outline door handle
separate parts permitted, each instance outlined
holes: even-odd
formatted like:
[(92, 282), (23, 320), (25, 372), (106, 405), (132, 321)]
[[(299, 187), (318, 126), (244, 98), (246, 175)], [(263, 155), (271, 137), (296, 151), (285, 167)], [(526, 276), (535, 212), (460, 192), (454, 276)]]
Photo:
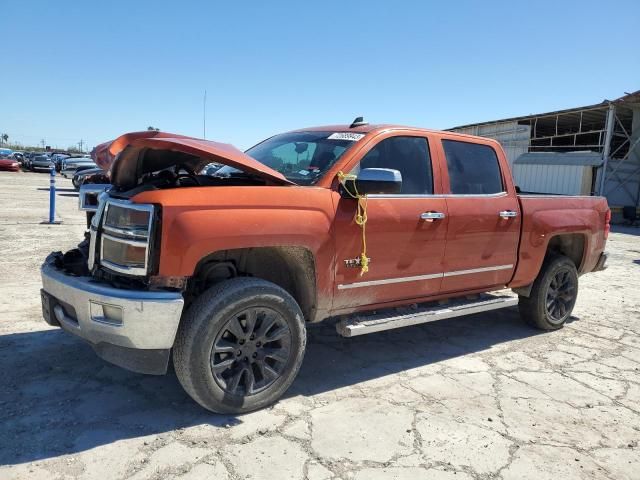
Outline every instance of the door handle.
[(432, 222), (435, 220), (444, 219), (446, 215), (444, 213), (440, 212), (425, 212), (420, 215), (420, 219), (425, 221)]
[(499, 212), (499, 216), (502, 218), (512, 218), (517, 217), (518, 213), (516, 211), (506, 210), (505, 211), (501, 211)]

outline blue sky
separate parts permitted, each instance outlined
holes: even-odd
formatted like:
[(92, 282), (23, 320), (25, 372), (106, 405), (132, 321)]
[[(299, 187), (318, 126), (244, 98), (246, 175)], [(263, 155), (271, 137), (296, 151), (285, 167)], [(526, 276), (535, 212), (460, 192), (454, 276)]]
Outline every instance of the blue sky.
[(82, 139), (91, 146), (128, 131), (142, 130), (151, 125), (173, 132), (202, 137), (202, 96), (207, 89), (207, 137), (245, 148), (274, 133), (305, 126), (349, 122), (358, 114), (375, 123), (396, 123), (438, 128), (595, 103), (640, 88), (640, 54), (635, 50), (640, 22), (640, 1), (509, 1), (491, 2), (469, 1), (315, 1), (224, 2), (206, 1), (77, 1), (0, 0), (2, 43), (0, 94), (0, 131), (21, 142), (37, 143), (41, 139), (63, 148)]

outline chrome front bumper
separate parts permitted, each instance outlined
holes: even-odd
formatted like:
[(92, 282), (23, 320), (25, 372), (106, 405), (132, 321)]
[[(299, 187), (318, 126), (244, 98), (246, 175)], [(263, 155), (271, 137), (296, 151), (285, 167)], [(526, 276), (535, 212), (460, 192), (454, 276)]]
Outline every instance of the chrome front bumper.
[[(165, 370), (169, 351), (173, 345), (185, 301), (180, 293), (117, 289), (106, 284), (97, 282), (91, 277), (78, 277), (67, 275), (53, 266), (53, 259), (50, 255), (41, 268), (43, 287), (42, 292), (43, 314), (47, 323), (61, 327), (65, 330), (88, 341), (100, 356), (125, 368), (144, 373), (164, 373), (158, 371), (157, 365), (147, 368), (143, 365), (137, 365), (142, 357), (147, 358), (151, 352), (157, 353), (151, 357), (162, 357)], [(128, 361), (129, 355), (134, 360)]]

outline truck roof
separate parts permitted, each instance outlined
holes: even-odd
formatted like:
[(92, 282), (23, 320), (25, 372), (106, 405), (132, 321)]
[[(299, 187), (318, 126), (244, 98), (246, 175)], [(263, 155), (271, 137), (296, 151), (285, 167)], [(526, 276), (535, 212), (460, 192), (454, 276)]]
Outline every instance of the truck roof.
[(366, 124), (352, 127), (348, 124), (336, 124), (332, 125), (316, 126), (292, 130), (291, 132), (322, 131), (350, 132), (366, 134), (379, 131), (401, 129), (424, 133), (433, 133), (459, 137), (476, 142), (498, 144), (500, 143), (493, 139), (466, 134), (435, 129), (431, 129), (405, 125), (395, 124)]

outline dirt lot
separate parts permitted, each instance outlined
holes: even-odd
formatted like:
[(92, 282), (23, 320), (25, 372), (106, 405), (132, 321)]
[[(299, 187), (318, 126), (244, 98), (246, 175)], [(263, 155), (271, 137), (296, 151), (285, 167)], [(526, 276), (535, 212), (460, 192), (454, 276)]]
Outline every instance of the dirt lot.
[(48, 177), (44, 174), (0, 172), (0, 457), (0, 479), (127, 478), (236, 479), (456, 479), (485, 478), (553, 480), (579, 478), (640, 479), (640, 229), (617, 230), (609, 239), (610, 269), (581, 278), (581, 294), (571, 322), (561, 331), (543, 334), (520, 323), (516, 308), (351, 339), (338, 338), (329, 324), (310, 328), (307, 355), (299, 377), (283, 400), (271, 408), (240, 417), (207, 414), (182, 392), (174, 375), (155, 377), (134, 374), (102, 362), (84, 343), (43, 323), (40, 310), (38, 266), (49, 251), (69, 249), (81, 239), (85, 224), (69, 181), (63, 179), (58, 197), (60, 226), (40, 225), (47, 215)]

